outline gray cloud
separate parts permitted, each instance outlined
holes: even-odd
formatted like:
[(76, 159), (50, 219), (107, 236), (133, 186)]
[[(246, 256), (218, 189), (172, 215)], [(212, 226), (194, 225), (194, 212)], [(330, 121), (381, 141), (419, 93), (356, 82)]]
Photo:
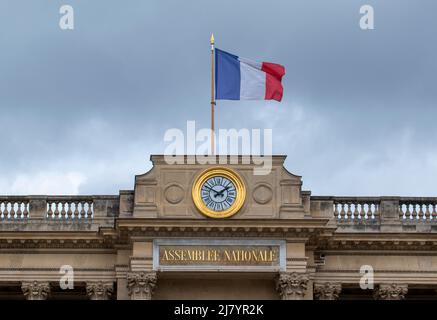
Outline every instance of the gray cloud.
[[(213, 30), (220, 48), (254, 60), (278, 62), (286, 66), (287, 74), (284, 79), (285, 93), (283, 103), (218, 101), (216, 123), (220, 128), (274, 128), (274, 153), (288, 154), (286, 165), (289, 170), (303, 176), (305, 189), (313, 190), (313, 194), (358, 195), (435, 195), (435, 178), (437, 174), (437, 109), (437, 69), (435, 33), (437, 23), (434, 17), (437, 7), (434, 0), (420, 0), (413, 5), (408, 0), (364, 1), (333, 0), (329, 1), (270, 1), (268, 6), (262, 1), (164, 1), (53, 1), (21, 1), (3, 0), (0, 4), (0, 148), (0, 193), (113, 193), (133, 187), (133, 175), (150, 169), (149, 154), (164, 152), (163, 134), (167, 128), (185, 128), (186, 120), (196, 120), (198, 127), (209, 127), (210, 62), (208, 39)], [(75, 31), (63, 31), (58, 28), (59, 7), (66, 2), (75, 8)], [(375, 9), (375, 31), (362, 31), (359, 27), (359, 7), (370, 3)]]

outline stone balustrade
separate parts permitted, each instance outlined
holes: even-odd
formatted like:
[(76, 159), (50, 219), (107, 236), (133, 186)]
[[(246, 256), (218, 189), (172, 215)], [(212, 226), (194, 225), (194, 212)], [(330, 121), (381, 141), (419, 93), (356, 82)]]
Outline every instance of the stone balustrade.
[(46, 218), (55, 220), (58, 219), (71, 220), (92, 219), (94, 211), (94, 199), (91, 197), (80, 197), (76, 198), (68, 197), (51, 197), (47, 199), (47, 211)]
[(29, 215), (29, 199), (25, 197), (13, 196), (9, 197), (0, 197), (0, 220), (26, 220)]
[[(360, 230), (381, 231), (385, 228), (400, 231), (404, 230), (437, 231), (437, 197), (336, 197), (312, 196), (308, 195), (311, 210), (307, 218), (320, 217), (320, 208), (324, 208), (323, 217), (332, 217), (331, 222), (336, 224), (340, 230), (347, 231)], [(118, 217), (121, 209), (124, 216), (129, 214), (123, 211), (131, 207), (132, 197), (128, 198), (116, 196), (0, 196), (0, 221), (6, 223), (21, 223), (28, 220), (35, 220), (51, 222), (61, 221), (66, 222), (80, 222), (84, 223), (106, 218)]]
[(331, 217), (333, 222), (339, 227), (338, 231), (351, 232), (357, 231), (386, 232), (401, 232), (405, 231), (410, 232), (437, 232), (437, 197), (324, 197), (312, 196), (310, 200), (313, 203), (318, 203), (318, 207), (332, 207)]
[(341, 197), (335, 197), (333, 200), (334, 211), (334, 215), (340, 223), (370, 222), (374, 222), (379, 220), (379, 212), (380, 200), (379, 198)]
[(58, 220), (69, 221), (90, 221), (94, 219), (101, 218), (114, 217), (118, 215), (119, 207), (119, 196), (0, 196), (0, 221), (19, 222), (30, 220), (41, 220), (54, 221)]
[(399, 202), (399, 219), (405, 222), (435, 222), (437, 219), (437, 198), (401, 198)]

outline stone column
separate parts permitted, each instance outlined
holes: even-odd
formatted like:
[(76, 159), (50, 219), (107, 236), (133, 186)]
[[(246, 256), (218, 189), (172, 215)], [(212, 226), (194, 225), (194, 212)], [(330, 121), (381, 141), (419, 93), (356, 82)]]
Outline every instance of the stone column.
[(22, 289), (23, 293), (27, 300), (46, 300), (50, 290), (49, 282), (35, 281), (23, 281), (22, 284)]
[(128, 292), (132, 300), (151, 300), (156, 286), (157, 280), (157, 276), (156, 272), (129, 272), (127, 275), (127, 282)]
[(408, 291), (408, 285), (406, 284), (381, 284), (375, 289), (374, 294), (374, 298), (380, 300), (403, 300)]
[(91, 301), (92, 300), (109, 300), (113, 292), (113, 284), (112, 282), (96, 281), (90, 281), (92, 282), (87, 282), (86, 286), (86, 290), (87, 294)]
[(324, 283), (315, 283), (314, 286), (314, 293), (315, 299), (320, 300), (338, 300), (342, 288), (341, 283), (335, 283), (328, 282)]
[(300, 300), (304, 299), (307, 289), (308, 282), (309, 280), (307, 274), (295, 273), (289, 273), (283, 272), (285, 273), (280, 273), (276, 281), (276, 288), (282, 300)]

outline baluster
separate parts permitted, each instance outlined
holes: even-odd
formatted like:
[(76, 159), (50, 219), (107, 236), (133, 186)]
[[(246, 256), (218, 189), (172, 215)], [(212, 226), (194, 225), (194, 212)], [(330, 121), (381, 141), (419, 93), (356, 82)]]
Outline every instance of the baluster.
[(402, 222), (403, 221), (406, 219), (407, 205), (403, 204), (402, 202), (399, 206), (399, 218)]
[(91, 219), (93, 218), (93, 201), (90, 201), (88, 204), (88, 213), (87, 217)]
[(74, 202), (75, 210), (74, 208), (73, 218), (75, 219), (79, 219), (79, 212), (78, 210), (79, 202)]
[(432, 214), (432, 219), (435, 220), (437, 219), (437, 203), (435, 203), (431, 206), (433, 207)]
[(84, 205), (85, 205), (83, 201), (81, 202), (80, 203), (81, 208), (80, 213), (80, 219), (85, 219), (85, 210)]
[(421, 220), (422, 218), (422, 206), (421, 204), (417, 204), (415, 205), (416, 211), (416, 220)]
[(365, 220), (369, 220), (369, 212), (371, 212), (371, 203), (367, 203), (363, 206), (364, 214), (363, 219)]
[(3, 202), (0, 202), (0, 219), (3, 219), (4, 215), (3, 214), (3, 204), (4, 206)]
[(54, 214), (54, 218), (56, 219), (60, 219), (59, 205), (59, 201), (54, 201), (55, 207)]
[(357, 204), (354, 202), (350, 202), (350, 207), (351, 217), (351, 221), (354, 221), (355, 219), (355, 215), (357, 211)]
[(47, 214), (48, 219), (52, 219), (54, 214), (53, 209), (52, 211), (53, 203), (49, 201), (48, 200), (47, 205), (48, 205)]
[(419, 211), (417, 210), (418, 204), (414, 204), (413, 207), (413, 219), (414, 219), (418, 220), (419, 218)]
[(73, 212), (71, 206), (72, 208), (73, 202), (69, 202), (67, 203), (66, 201), (65, 206), (68, 206), (68, 209), (66, 214), (66, 218), (69, 220), (73, 219), (72, 218)]
[(86, 219), (88, 218), (88, 204), (85, 200), (83, 203), (83, 207), (84, 213), (83, 218)]
[(364, 204), (360, 203), (357, 202), (356, 206), (357, 218), (360, 222), (362, 218), (363, 205)]
[(377, 202), (375, 203), (374, 204), (374, 211), (372, 213), (372, 220), (380, 219), (379, 218), (379, 203)]
[(9, 204), (10, 203), (6, 202), (4, 204), (4, 219), (9, 219), (9, 210), (8, 208)]
[(333, 205), (334, 213), (334, 217), (336, 217), (339, 221), (341, 218), (340, 213), (338, 209), (338, 203), (333, 202), (335, 203)]
[(430, 205), (431, 204), (424, 204), (425, 208), (425, 211), (423, 216), (423, 220), (426, 221), (426, 220), (430, 221), (431, 217), (431, 215), (430, 217), (431, 213), (429, 209)]
[(346, 205), (344, 206), (347, 206), (347, 211), (345, 215), (345, 220), (351, 220), (352, 218), (351, 203), (349, 202), (344, 204)]
[(61, 210), (60, 215), (61, 215), (61, 219), (67, 219), (65, 207), (67, 206), (67, 202), (60, 201), (62, 202), (60, 202), (61, 206)]
[(341, 215), (341, 219), (344, 221), (345, 221), (347, 217), (346, 216), (345, 207), (345, 203), (339, 203), (339, 204), (341, 208), (340, 215)]
[(24, 203), (23, 218), (25, 220), (29, 219), (28, 218), (29, 214), (28, 208), (29, 204), (30, 203), (26, 202)]
[(17, 219), (20, 219), (21, 221), (22, 217), (22, 208), (23, 202), (18, 202), (17, 205), (18, 203), (17, 213), (16, 211)]
[(11, 219), (15, 219), (15, 210), (14, 206), (15, 208), (15, 203), (13, 202), (11, 202), (11, 206), (10, 215)]
[(407, 219), (413, 220), (413, 211), (411, 209), (412, 204), (411, 203), (407, 203), (407, 211), (408, 215), (406, 215)]

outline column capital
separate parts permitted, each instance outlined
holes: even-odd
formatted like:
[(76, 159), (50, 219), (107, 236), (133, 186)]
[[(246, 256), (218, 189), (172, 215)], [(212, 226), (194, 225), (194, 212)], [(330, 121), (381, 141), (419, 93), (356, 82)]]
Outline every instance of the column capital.
[(92, 300), (108, 300), (111, 296), (113, 292), (113, 282), (103, 281), (91, 281), (86, 283), (86, 290), (88, 297)]
[(374, 298), (380, 300), (403, 300), (408, 291), (408, 285), (406, 284), (398, 284), (394, 283), (392, 284), (380, 284), (375, 290), (374, 294)]
[(314, 286), (314, 295), (317, 300), (336, 300), (338, 299), (341, 292), (342, 287), (341, 283), (323, 282), (325, 283), (315, 283)]
[(284, 272), (279, 274), (278, 278), (276, 280), (276, 289), (280, 296), (282, 300), (299, 300), (303, 299), (306, 293), (307, 289), (308, 282), (309, 280), (307, 274), (297, 273), (288, 273)]
[(132, 300), (151, 300), (157, 281), (157, 272), (129, 272), (127, 275), (127, 282), (128, 292)]
[(27, 300), (46, 300), (48, 295), (50, 291), (50, 287), (49, 282), (43, 281), (23, 281), (21, 286), (23, 293)]

